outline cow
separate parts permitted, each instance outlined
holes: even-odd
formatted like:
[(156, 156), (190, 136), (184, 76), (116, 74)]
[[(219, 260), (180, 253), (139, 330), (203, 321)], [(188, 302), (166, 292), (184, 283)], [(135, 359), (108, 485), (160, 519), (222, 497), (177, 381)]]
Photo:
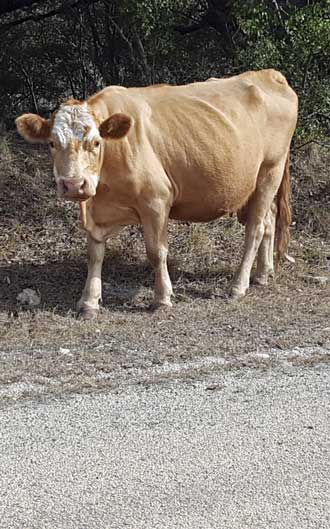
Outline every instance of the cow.
[(49, 143), (58, 195), (62, 199), (79, 202), (82, 228), (88, 233), (88, 276), (78, 307), (82, 317), (88, 319), (97, 315), (102, 294), (101, 273), (106, 239), (126, 225), (142, 225), (147, 255), (155, 273), (154, 306), (171, 306), (172, 287), (167, 267), (168, 240), (167, 229), (169, 219), (197, 222), (206, 222), (228, 214), (236, 214), (245, 227), (245, 239), (243, 256), (231, 286), (229, 298), (236, 300), (244, 296), (249, 287), (251, 271), (256, 255), (257, 263), (254, 282), (265, 285), (274, 271), (273, 249), (275, 244), (277, 261), (286, 251), (289, 240), (289, 226), (291, 221), (289, 159), (290, 144), (297, 122), (298, 98), (283, 75), (275, 69), (246, 72), (236, 76), (182, 85), (164, 85), (136, 88), (109, 86), (84, 101), (68, 100), (48, 119), (32, 114), (25, 114), (15, 119), (18, 132), (30, 143)]

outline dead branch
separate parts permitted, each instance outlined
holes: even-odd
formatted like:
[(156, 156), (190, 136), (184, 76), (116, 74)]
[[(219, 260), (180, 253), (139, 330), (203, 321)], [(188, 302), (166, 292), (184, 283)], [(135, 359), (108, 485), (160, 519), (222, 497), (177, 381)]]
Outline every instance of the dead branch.
[[(13, 27), (17, 26), (30, 21), (37, 22), (64, 12), (69, 8), (73, 9), (84, 3), (85, 0), (77, 0), (72, 2), (65, 2), (59, 7), (41, 14), (37, 14), (33, 13), (28, 16), (16, 19), (4, 24), (0, 25), (0, 33), (5, 32)], [(94, 3), (100, 0), (90, 0), (89, 4), (90, 3)]]
[(44, 0), (2, 0), (0, 8), (0, 16), (6, 14), (7, 14), (20, 9), (24, 9), (30, 7), (34, 4), (44, 2)]
[(293, 148), (292, 147), (292, 152), (294, 152), (312, 143), (319, 145), (323, 147), (329, 148), (330, 146), (330, 144), (329, 143), (325, 143), (315, 139), (312, 139), (304, 143)]

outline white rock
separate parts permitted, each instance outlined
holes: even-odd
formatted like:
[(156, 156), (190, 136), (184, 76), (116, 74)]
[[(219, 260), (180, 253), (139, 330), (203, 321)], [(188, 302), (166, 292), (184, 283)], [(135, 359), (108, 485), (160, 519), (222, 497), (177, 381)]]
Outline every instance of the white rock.
[(314, 279), (314, 281), (320, 284), (324, 285), (328, 283), (329, 279), (329, 277), (325, 276), (315, 276)]
[(267, 353), (255, 353), (251, 355), (255, 357), (255, 358), (264, 359), (266, 360), (270, 358), (270, 355)]
[(295, 258), (286, 253), (285, 256), (285, 257), (287, 260), (288, 261), (292, 263), (295, 263)]
[(41, 301), (41, 298), (35, 290), (29, 288), (25, 288), (21, 293), (17, 295), (17, 300), (20, 304), (25, 305), (27, 305), (31, 307), (34, 307), (39, 305)]
[(70, 349), (60, 347), (60, 350), (59, 350), (61, 354), (68, 354), (70, 353)]

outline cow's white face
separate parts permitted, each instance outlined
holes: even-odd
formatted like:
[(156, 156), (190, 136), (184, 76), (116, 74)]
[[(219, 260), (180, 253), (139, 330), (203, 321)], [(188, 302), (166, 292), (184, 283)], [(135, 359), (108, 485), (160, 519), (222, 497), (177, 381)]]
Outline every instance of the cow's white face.
[(57, 186), (58, 195), (62, 198), (69, 200), (85, 200), (95, 195), (99, 181), (103, 158), (104, 143), (106, 139), (121, 139), (127, 134), (132, 124), (132, 119), (125, 114), (117, 113), (109, 117), (98, 126), (96, 119), (86, 102), (70, 101), (61, 105), (51, 120), (47, 120), (35, 114), (26, 114), (16, 119), (16, 125), (19, 132), (26, 140), (32, 143), (49, 143), (53, 161), (53, 171)]
[(86, 103), (81, 104), (62, 105), (56, 114), (50, 134), (49, 144), (53, 160), (53, 171), (57, 186), (58, 195), (63, 198), (71, 200), (84, 200), (95, 195), (98, 183), (102, 161), (102, 139), (95, 121)]

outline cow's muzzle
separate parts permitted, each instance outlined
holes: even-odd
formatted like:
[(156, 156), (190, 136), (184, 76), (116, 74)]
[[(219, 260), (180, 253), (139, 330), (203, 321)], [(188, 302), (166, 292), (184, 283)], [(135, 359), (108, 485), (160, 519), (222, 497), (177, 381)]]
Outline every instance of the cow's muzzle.
[(59, 197), (68, 200), (78, 201), (81, 200), (85, 200), (95, 195), (95, 190), (93, 185), (86, 179), (78, 179), (80, 180), (72, 179), (59, 179), (57, 182), (58, 193)]

